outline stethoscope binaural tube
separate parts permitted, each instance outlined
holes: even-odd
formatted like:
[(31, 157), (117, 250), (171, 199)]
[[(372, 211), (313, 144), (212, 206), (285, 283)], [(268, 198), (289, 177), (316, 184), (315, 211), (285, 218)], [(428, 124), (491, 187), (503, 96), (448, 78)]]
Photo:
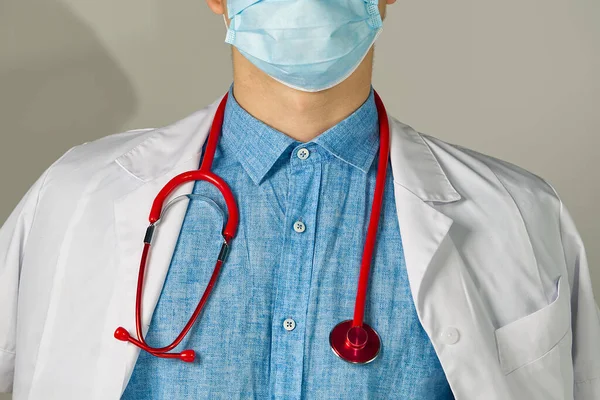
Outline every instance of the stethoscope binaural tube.
[[(193, 362), (196, 356), (195, 351), (190, 349), (177, 353), (168, 353), (180, 344), (198, 318), (209, 296), (221, 270), (222, 265), (225, 261), (232, 240), (236, 234), (239, 222), (239, 210), (233, 193), (226, 183), (219, 177), (210, 171), (214, 157), (217, 143), (224, 117), (224, 112), (228, 94), (226, 94), (219, 105), (213, 123), (209, 137), (205, 154), (200, 169), (179, 174), (166, 184), (156, 197), (149, 218), (150, 224), (146, 232), (138, 277), (136, 300), (136, 331), (137, 339), (132, 337), (124, 327), (118, 327), (114, 333), (115, 338), (122, 341), (128, 341), (155, 356), (163, 358), (177, 358), (185, 362)], [(198, 180), (207, 181), (217, 187), (225, 199), (228, 211), (228, 217), (226, 225), (223, 231), (223, 243), (211, 278), (199, 303), (182, 331), (170, 345), (160, 348), (155, 348), (148, 345), (143, 336), (141, 320), (141, 308), (145, 270), (153, 236), (162, 214), (168, 206), (163, 208), (164, 203), (168, 196), (180, 185), (189, 182)]]
[[(146, 232), (138, 277), (136, 299), (136, 339), (123, 327), (117, 328), (114, 333), (116, 339), (129, 342), (157, 357), (179, 359), (185, 362), (194, 362), (196, 355), (195, 351), (190, 349), (177, 353), (168, 353), (180, 344), (198, 318), (206, 302), (219, 275), (222, 265), (225, 261), (232, 241), (236, 234), (239, 222), (239, 210), (231, 189), (222, 179), (210, 171), (223, 122), (228, 93), (219, 104), (208, 138), (207, 146), (201, 166), (198, 170), (183, 173), (173, 178), (158, 194), (153, 204), (149, 218), (150, 224)], [(170, 345), (160, 348), (155, 348), (148, 345), (143, 336), (141, 319), (142, 313), (141, 307), (146, 266), (152, 243), (153, 236), (163, 214), (171, 203), (163, 207), (168, 196), (181, 184), (198, 180), (206, 181), (216, 186), (222, 194), (226, 202), (229, 216), (223, 232), (223, 244), (210, 280), (198, 305), (182, 331)], [(385, 185), (387, 165), (389, 154), (389, 124), (386, 110), (378, 94), (374, 93), (379, 118), (380, 132), (380, 151), (374, 197), (360, 270), (354, 315), (354, 319), (341, 322), (334, 327), (330, 334), (330, 344), (334, 353), (347, 362), (364, 364), (373, 361), (379, 353), (381, 346), (381, 341), (376, 331), (363, 321), (370, 268), (378, 227)]]

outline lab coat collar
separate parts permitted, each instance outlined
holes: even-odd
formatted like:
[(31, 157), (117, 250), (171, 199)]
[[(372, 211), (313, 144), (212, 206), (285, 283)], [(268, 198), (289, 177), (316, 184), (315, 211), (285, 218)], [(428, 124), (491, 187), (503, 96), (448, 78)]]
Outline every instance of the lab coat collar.
[[(175, 169), (180, 163), (193, 158), (200, 160), (202, 146), (207, 138), (214, 115), (222, 97), (209, 106), (173, 124), (154, 131), (141, 143), (116, 159), (117, 163), (128, 172), (142, 182), (151, 181)], [(452, 185), (442, 167), (421, 135), (411, 127), (390, 117), (390, 155), (394, 181), (425, 201), (448, 202), (459, 200), (461, 196)]]

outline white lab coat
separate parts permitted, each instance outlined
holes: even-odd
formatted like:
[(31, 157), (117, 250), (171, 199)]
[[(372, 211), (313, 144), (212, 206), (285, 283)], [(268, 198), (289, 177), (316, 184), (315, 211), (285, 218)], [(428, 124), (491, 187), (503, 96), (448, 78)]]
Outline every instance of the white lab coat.
[[(391, 159), (395, 196), (410, 285), (419, 318), (431, 340), (457, 400), (600, 400), (600, 313), (594, 299), (584, 245), (570, 215), (549, 182), (517, 166), (416, 131), (391, 117)], [(135, 290), (143, 238), (152, 201), (161, 187), (176, 174), (197, 168), (217, 103), (165, 128), (129, 131), (74, 147), (59, 159), (35, 183), (0, 230), (0, 391), (14, 390), (14, 400), (118, 399), (126, 386), (139, 352), (135, 346), (115, 340), (112, 333), (120, 325), (135, 333), (134, 316)], [(144, 294), (143, 315), (146, 330), (160, 293), (184, 214), (184, 208), (169, 217), (159, 231)], [(193, 184), (189, 182), (173, 195), (191, 191)]]

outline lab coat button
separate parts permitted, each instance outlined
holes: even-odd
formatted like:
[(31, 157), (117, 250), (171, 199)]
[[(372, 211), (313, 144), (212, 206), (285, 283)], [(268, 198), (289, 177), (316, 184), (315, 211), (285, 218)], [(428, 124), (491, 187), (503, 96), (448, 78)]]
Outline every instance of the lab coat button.
[(442, 342), (446, 344), (455, 344), (459, 339), (459, 332), (456, 328), (452, 327), (446, 327), (442, 332), (440, 336)]
[(308, 149), (304, 148), (302, 148), (298, 150), (297, 155), (301, 160), (304, 160), (308, 158), (310, 153)]
[(296, 221), (294, 224), (294, 230), (299, 233), (301, 233), (305, 231), (305, 225), (304, 223), (300, 221)]
[(294, 320), (290, 318), (289, 318), (285, 320), (283, 324), (285, 330), (290, 331), (291, 331), (295, 328), (296, 324)]

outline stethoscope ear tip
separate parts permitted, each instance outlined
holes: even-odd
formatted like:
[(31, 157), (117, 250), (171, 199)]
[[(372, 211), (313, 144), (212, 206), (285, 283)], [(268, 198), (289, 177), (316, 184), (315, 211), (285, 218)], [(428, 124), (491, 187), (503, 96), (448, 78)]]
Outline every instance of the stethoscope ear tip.
[(122, 341), (129, 341), (130, 337), (130, 335), (128, 331), (124, 328), (123, 327), (119, 327), (115, 330), (114, 335), (114, 337), (119, 340)]
[(191, 363), (195, 361), (196, 354), (194, 350), (184, 350), (184, 351), (180, 353), (179, 358), (181, 360), (188, 363)]
[[(195, 362), (196, 356), (196, 351), (187, 349), (177, 354), (170, 354), (169, 357), (164, 358), (177, 358), (184, 362), (191, 363)], [(122, 327), (118, 327), (114, 333), (114, 337), (119, 340), (124, 342), (131, 341), (131, 337), (129, 333), (126, 329)], [(134, 339), (133, 343), (144, 350), (148, 351), (152, 354), (159, 357), (163, 357), (166, 355), (159, 353), (161, 352), (157, 353), (149, 349), (145, 346), (136, 343)]]

